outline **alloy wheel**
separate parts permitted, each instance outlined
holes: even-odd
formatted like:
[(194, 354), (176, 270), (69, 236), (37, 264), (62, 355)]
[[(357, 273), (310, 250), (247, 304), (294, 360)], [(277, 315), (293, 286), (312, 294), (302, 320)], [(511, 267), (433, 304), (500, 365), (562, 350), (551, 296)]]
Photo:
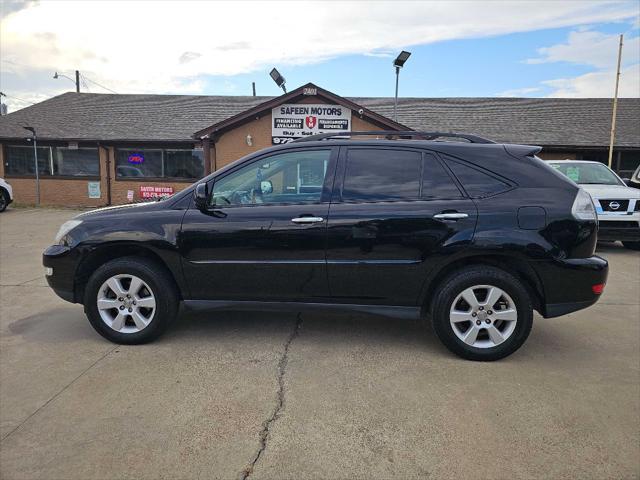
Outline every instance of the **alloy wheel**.
[(517, 321), (517, 310), (514, 300), (503, 290), (493, 285), (477, 285), (466, 289), (457, 296), (451, 305), (449, 317), (451, 327), (458, 338), (469, 346), (480, 348), (491, 348), (501, 344), (513, 334)]
[(103, 322), (112, 329), (118, 332), (127, 334), (140, 332), (150, 324), (155, 314), (156, 308), (156, 299), (149, 285), (137, 276), (126, 274), (120, 274), (111, 277), (104, 282), (98, 291), (97, 300), (97, 308)]

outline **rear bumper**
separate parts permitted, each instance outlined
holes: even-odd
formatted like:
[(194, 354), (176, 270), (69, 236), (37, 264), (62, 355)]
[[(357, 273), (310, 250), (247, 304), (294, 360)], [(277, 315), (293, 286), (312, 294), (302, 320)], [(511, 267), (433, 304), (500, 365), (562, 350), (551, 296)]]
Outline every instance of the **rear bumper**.
[(589, 258), (575, 259), (561, 259), (539, 262), (535, 266), (545, 291), (545, 301), (541, 308), (541, 314), (546, 318), (550, 318), (560, 316), (586, 308), (597, 302), (601, 295), (594, 292), (593, 287), (596, 285), (605, 284), (608, 276), (608, 262), (600, 257), (594, 256)]
[(43, 262), (46, 272), (46, 280), (49, 285), (59, 297), (69, 302), (76, 303), (74, 292), (74, 281), (76, 266), (76, 261), (70, 247), (59, 245), (52, 245), (45, 250), (43, 254)]

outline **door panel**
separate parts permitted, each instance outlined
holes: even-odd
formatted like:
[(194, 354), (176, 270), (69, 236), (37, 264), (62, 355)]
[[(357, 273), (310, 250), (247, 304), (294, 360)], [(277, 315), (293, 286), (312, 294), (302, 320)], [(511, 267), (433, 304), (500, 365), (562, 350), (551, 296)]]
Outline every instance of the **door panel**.
[(477, 218), (477, 210), (472, 200), (464, 197), (449, 174), (434, 155), (420, 150), (405, 148), (370, 148), (350, 147), (342, 149), (336, 179), (336, 187), (330, 208), (327, 232), (327, 269), (331, 296), (335, 301), (347, 303), (370, 303), (396, 305), (415, 305), (428, 272), (446, 255), (469, 244), (472, 240)]
[(260, 157), (215, 180), (209, 210), (203, 212), (195, 208), (189, 209), (184, 218), (180, 241), (184, 272), (189, 284), (192, 299), (216, 300), (293, 301), (320, 301), (329, 297), (325, 256), (328, 209), (337, 149), (325, 148), (307, 149), (289, 150), (285, 153)]
[[(193, 209), (189, 210), (184, 219), (181, 237), (181, 246), (185, 276), (189, 284), (192, 298), (198, 299), (259, 300), (295, 300), (316, 299), (328, 296), (325, 257), (326, 225), (329, 204), (320, 205), (250, 206), (221, 209), (227, 215), (222, 218)], [(297, 224), (290, 221), (305, 215), (323, 218), (321, 222), (310, 224)]]
[[(331, 296), (338, 301), (349, 303), (374, 303), (398, 305), (415, 305), (423, 282), (429, 270), (447, 252), (467, 245), (472, 239), (477, 216), (475, 206), (470, 199), (442, 200), (356, 204), (352, 203), (331, 204), (328, 227), (327, 266)], [(456, 221), (434, 219), (434, 215), (449, 211), (465, 213), (467, 217)]]

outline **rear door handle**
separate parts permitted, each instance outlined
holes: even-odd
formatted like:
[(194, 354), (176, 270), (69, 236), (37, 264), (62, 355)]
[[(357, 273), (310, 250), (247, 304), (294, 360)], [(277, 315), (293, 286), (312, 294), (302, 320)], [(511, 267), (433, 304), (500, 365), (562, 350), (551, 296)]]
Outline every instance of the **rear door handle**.
[(298, 217), (291, 219), (291, 222), (298, 224), (310, 224), (322, 222), (325, 221), (323, 217), (308, 216), (304, 216), (302, 217)]
[(439, 214), (434, 214), (433, 218), (441, 220), (457, 220), (461, 219), (468, 218), (468, 214), (464, 213), (441, 213)]

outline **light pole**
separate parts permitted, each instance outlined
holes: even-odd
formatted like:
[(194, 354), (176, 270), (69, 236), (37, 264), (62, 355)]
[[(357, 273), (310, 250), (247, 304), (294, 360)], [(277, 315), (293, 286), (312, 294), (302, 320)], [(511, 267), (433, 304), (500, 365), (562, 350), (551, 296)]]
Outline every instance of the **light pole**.
[(278, 87), (282, 88), (285, 94), (287, 93), (285, 85), (286, 81), (284, 77), (280, 74), (276, 68), (273, 68), (270, 73), (271, 77), (278, 86)]
[(397, 112), (398, 92), (399, 76), (400, 70), (411, 54), (410, 52), (403, 50), (397, 57), (393, 62), (395, 68), (396, 74), (395, 96), (394, 107), (394, 121), (398, 122), (397, 121)]
[(39, 172), (39, 168), (37, 156), (37, 139), (35, 127), (25, 126), (23, 128), (31, 132), (33, 136), (34, 156), (35, 167), (36, 185), (36, 205), (39, 206), (40, 204), (40, 193)]
[(80, 87), (79, 72), (77, 69), (75, 72), (75, 81), (70, 77), (66, 75), (55, 72), (53, 78), (56, 79), (62, 77), (66, 78), (75, 83), (76, 87), (76, 92), (79, 93), (80, 91)]

